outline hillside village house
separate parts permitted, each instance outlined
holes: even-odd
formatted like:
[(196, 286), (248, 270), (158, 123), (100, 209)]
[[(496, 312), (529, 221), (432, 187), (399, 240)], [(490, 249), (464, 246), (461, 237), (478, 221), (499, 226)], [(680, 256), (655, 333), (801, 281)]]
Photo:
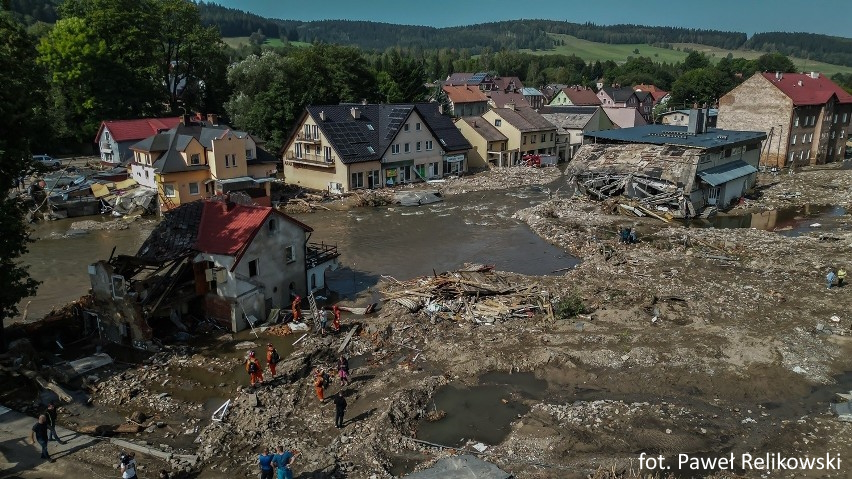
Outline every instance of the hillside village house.
[(707, 128), (704, 119), (704, 110), (692, 110), (689, 126), (653, 125), (585, 133), (586, 142), (575, 155), (570, 167), (579, 188), (594, 198), (599, 199), (621, 195), (637, 199), (646, 210), (667, 211), (675, 217), (698, 216), (707, 208), (726, 208), (743, 196), (755, 183), (762, 143), (767, 135), (760, 131), (737, 131)]
[(488, 102), (488, 97), (480, 90), (474, 86), (463, 86), (443, 85), (442, 90), (450, 107), (450, 114), (457, 117), (475, 116), (480, 115), (486, 111), (489, 107)]
[(468, 163), (470, 168), (482, 168), (501, 167), (509, 165), (508, 140), (495, 126), (480, 116), (464, 118), (456, 121), (456, 125), (462, 134), (471, 144), (472, 148), (468, 153)]
[(484, 113), (480, 118), (492, 125), (507, 139), (506, 145), (508, 153), (508, 162), (507, 166), (519, 164), (526, 155), (556, 155), (556, 128), (536, 111), (529, 107), (516, 107), (511, 103), (505, 108), (496, 108)]
[(582, 146), (585, 132), (608, 130), (614, 128), (613, 124), (600, 106), (548, 106), (538, 112), (547, 120), (556, 127), (556, 145), (560, 160), (564, 161), (572, 159), (577, 150)]
[[(660, 124), (683, 126), (687, 126), (690, 118), (690, 110), (684, 110), (675, 110), (663, 113), (659, 115), (658, 120)], [(706, 115), (707, 128), (713, 128), (717, 127), (718, 113), (718, 109), (712, 108), (705, 109)]]
[(365, 188), (375, 188), (438, 178), (467, 171), (467, 153), (472, 146), (461, 134), (449, 116), (443, 115), (437, 102), (411, 104), (348, 104), (307, 106), (297, 122), (297, 126), (286, 142), (283, 151), (283, 172), (287, 183), (338, 194)]
[(816, 72), (806, 73), (757, 73), (720, 98), (718, 124), (720, 128), (757, 130), (767, 132), (769, 139), (762, 161), (765, 166), (777, 167), (820, 164), (843, 160), (845, 143), (852, 123), (852, 96), (825, 76)]
[(601, 106), (601, 100), (592, 88), (575, 85), (574, 86), (566, 87), (560, 90), (553, 98), (548, 106)]
[(652, 84), (648, 85), (644, 84), (640, 84), (633, 87), (634, 91), (639, 92), (645, 92), (650, 94), (653, 101), (652, 108), (659, 104), (663, 104), (667, 103), (670, 97), (669, 92), (661, 89)]
[(127, 164), (135, 157), (129, 147), (141, 140), (158, 133), (175, 127), (180, 123), (181, 117), (135, 119), (129, 120), (110, 120), (102, 122), (96, 135), (95, 142), (98, 146), (102, 165), (108, 167), (114, 167)]
[(621, 108), (636, 109), (646, 123), (652, 122), (652, 111), (654, 104), (654, 100), (650, 93), (642, 91), (636, 91), (632, 88), (628, 87), (604, 87), (599, 90), (597, 95), (604, 107), (611, 108)]
[(259, 205), (270, 206), (270, 185), (276, 173), (278, 160), (266, 151), (247, 133), (218, 124), (216, 117), (211, 115), (209, 122), (195, 121), (186, 116), (176, 127), (149, 137), (131, 146), (134, 156), (131, 171), (132, 178), (143, 186), (157, 190), (162, 212), (186, 202), (210, 197), (214, 195), (238, 191), (248, 194)]
[(286, 308), (292, 297), (315, 290), (311, 283), (322, 285), (325, 270), (337, 268), (339, 255), (336, 248), (309, 243), (310, 227), (270, 207), (240, 205), (227, 201), (196, 201), (183, 204), (167, 212), (134, 256), (119, 255), (89, 266), (94, 304), (85, 314), (94, 322), (102, 338), (144, 349), (152, 348), (154, 338), (162, 338), (174, 331), (185, 331), (200, 320), (209, 319), (234, 332), (247, 328), (249, 321), (266, 321), (275, 309)]
[(493, 76), (485, 72), (458, 72), (452, 74), (444, 81), (444, 85), (463, 86), (472, 86), (478, 88), (482, 91), (490, 91), (497, 88)]

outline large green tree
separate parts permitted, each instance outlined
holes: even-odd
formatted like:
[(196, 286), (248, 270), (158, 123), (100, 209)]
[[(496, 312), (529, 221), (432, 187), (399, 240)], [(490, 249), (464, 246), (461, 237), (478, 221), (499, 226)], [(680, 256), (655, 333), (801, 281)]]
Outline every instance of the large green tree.
[(6, 193), (16, 186), (16, 180), (31, 166), (30, 141), (38, 127), (38, 119), (43, 110), (42, 103), (45, 93), (43, 74), (35, 64), (36, 52), (34, 42), (20, 25), (6, 12), (0, 10), (0, 103), (0, 193), (0, 351), (5, 348), (2, 321), (17, 314), (17, 303), (23, 298), (35, 294), (38, 283), (30, 277), (26, 267), (20, 264), (19, 258), (26, 253), (30, 235), (23, 219), (27, 208), (18, 199)]
[(734, 86), (734, 81), (723, 72), (713, 67), (706, 67), (692, 70), (685, 73), (675, 81), (672, 87), (669, 105), (675, 108), (691, 107), (695, 103), (702, 105), (715, 103), (720, 97)]

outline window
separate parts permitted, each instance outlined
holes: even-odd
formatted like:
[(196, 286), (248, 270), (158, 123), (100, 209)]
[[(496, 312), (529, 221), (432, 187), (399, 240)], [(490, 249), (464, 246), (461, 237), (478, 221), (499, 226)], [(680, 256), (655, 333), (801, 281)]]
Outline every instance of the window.
[(432, 178), (439, 176), (438, 162), (434, 162), (427, 165), (427, 169), (429, 177), (434, 177)]
[(833, 117), (833, 123), (835, 123), (836, 124), (838, 120), (838, 115), (836, 112)]
[(409, 131), (409, 124), (406, 123), (403, 128), (404, 131), (407, 132)]
[(406, 153), (410, 153), (410, 143), (405, 143), (404, 146), (404, 152)]
[(310, 138), (311, 134), (311, 126), (306, 124), (304, 127), (304, 137), (306, 138)]
[(846, 113), (844, 113), (842, 117), (842, 123), (846, 123), (847, 122), (847, 118), (848, 114)]
[(248, 265), (249, 273), (249, 277), (254, 277), (258, 275), (258, 260), (256, 259), (251, 261), (250, 261)]
[(324, 148), (324, 157), (326, 162), (332, 162), (332, 160), (331, 147), (327, 146), (325, 147)]
[(172, 198), (176, 196), (175, 191), (175, 185), (173, 184), (164, 184), (163, 186), (163, 190), (166, 197)]
[(364, 188), (364, 176), (363, 172), (351, 173), (350, 188), (353, 189), (357, 189)]
[(809, 149), (806, 153), (806, 159), (810, 159), (810, 151)]
[(432, 140), (427, 140), (425, 143), (425, 147), (426, 151), (431, 151), (433, 148), (433, 144)]
[(417, 142), (416, 143), (416, 151), (421, 151), (421, 142), (419, 141)]
[(391, 147), (391, 153), (394, 154), (399, 154), (400, 149), (398, 144), (393, 144)]
[(524, 135), (522, 138), (522, 144), (524, 144), (524, 146), (527, 142), (527, 137)]
[(495, 119), (494, 121), (494, 125), (497, 127), (501, 126), (502, 124), (502, 123), (501, 119)]
[(799, 125), (799, 116), (795, 116), (794, 119), (794, 127), (798, 127)]
[(296, 261), (296, 258), (295, 247), (291, 245), (285, 248), (285, 260), (288, 264), (289, 263)]
[(554, 134), (555, 133), (551, 132), (550, 137), (550, 141), (553, 141), (554, 139)]
[(197, 154), (191, 154), (190, 159), (190, 164), (193, 165), (199, 165), (200, 163), (200, 155), (196, 153)]
[(533, 134), (530, 136), (530, 140), (531, 144), (535, 144), (536, 143), (536, 139), (537, 135)]
[(246, 151), (246, 157), (247, 159), (251, 159), (252, 157), (252, 150), (248, 149)]
[(416, 131), (420, 131), (421, 129), (421, 123), (419, 122), (418, 121), (415, 125), (415, 129)]
[(794, 159), (795, 152), (790, 152), (789, 159), (789, 160), (791, 163), (795, 160)]
[(188, 186), (189, 188), (189, 194), (192, 195), (198, 195), (199, 193), (199, 183), (195, 182), (191, 183), (190, 182)]
[(270, 219), (268, 225), (268, 229), (269, 233), (273, 233), (277, 231), (277, 221), (275, 218), (271, 218), (273, 219)]
[(318, 126), (316, 125), (312, 125), (312, 127), (313, 139), (317, 140), (319, 139), (319, 135)]
[(145, 178), (148, 179), (149, 179), (149, 170), (145, 170)]
[(795, 145), (796, 144), (797, 136), (795, 133), (791, 138), (791, 145)]
[(546, 134), (541, 134), (540, 140), (541, 142), (545, 142), (546, 140)]

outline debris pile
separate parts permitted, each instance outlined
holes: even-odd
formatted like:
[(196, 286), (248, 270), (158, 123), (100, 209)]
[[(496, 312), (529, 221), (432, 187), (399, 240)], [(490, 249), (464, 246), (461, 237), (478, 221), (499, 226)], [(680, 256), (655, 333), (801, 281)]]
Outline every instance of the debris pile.
[(500, 167), (472, 175), (460, 177), (447, 177), (444, 183), (427, 185), (431, 187), (439, 186), (443, 195), (451, 195), (477, 191), (494, 190), (517, 187), (548, 184), (560, 177), (562, 173), (559, 168), (532, 168), (524, 166), (515, 166), (511, 167)]
[(519, 318), (527, 319), (537, 312), (544, 312), (552, 320), (553, 314), (549, 293), (535, 285), (512, 284), (507, 277), (492, 271), (493, 267), (484, 265), (470, 265), (462, 270), (401, 282), (391, 283), (383, 292), (386, 301), (394, 301), (408, 309), (412, 313), (423, 310), (433, 322), (440, 320), (465, 321), (476, 323), (491, 323)]

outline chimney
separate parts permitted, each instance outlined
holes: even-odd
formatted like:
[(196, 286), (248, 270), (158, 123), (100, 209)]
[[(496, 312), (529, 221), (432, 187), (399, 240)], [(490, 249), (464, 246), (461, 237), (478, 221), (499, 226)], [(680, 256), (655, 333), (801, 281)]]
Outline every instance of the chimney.
[(814, 71), (812, 71), (809, 76), (814, 79), (819, 79), (819, 73)]
[(704, 115), (704, 110), (696, 108), (690, 110), (688, 127), (687, 132), (694, 135), (699, 134), (705, 133), (706, 129)]
[(351, 114), (354, 119), (360, 119), (360, 115), (361, 113), (359, 109), (354, 107), (352, 107), (351, 110)]
[(780, 80), (784, 77), (783, 76), (782, 72), (778, 71), (777, 70), (775, 74), (776, 80)]
[(368, 106), (368, 102), (366, 98), (364, 98), (363, 100), (362, 98), (361, 104), (366, 106), (367, 104)]
[(472, 126), (475, 128), (477, 127), (477, 122), (474, 118)]
[(504, 105), (505, 107), (506, 108), (514, 111), (516, 109), (514, 101), (510, 101)]
[(324, 110), (320, 112), (319, 117), (321, 121), (325, 121), (325, 117)]
[(181, 118), (181, 124), (185, 126), (189, 126), (191, 123), (191, 116), (188, 114), (183, 114)]
[(800, 88), (801, 87), (803, 86), (803, 82), (802, 80), (798, 80), (797, 84)]
[(207, 113), (207, 119), (208, 123), (214, 126), (218, 126), (218, 115), (213, 113), (209, 113), (208, 115)]

